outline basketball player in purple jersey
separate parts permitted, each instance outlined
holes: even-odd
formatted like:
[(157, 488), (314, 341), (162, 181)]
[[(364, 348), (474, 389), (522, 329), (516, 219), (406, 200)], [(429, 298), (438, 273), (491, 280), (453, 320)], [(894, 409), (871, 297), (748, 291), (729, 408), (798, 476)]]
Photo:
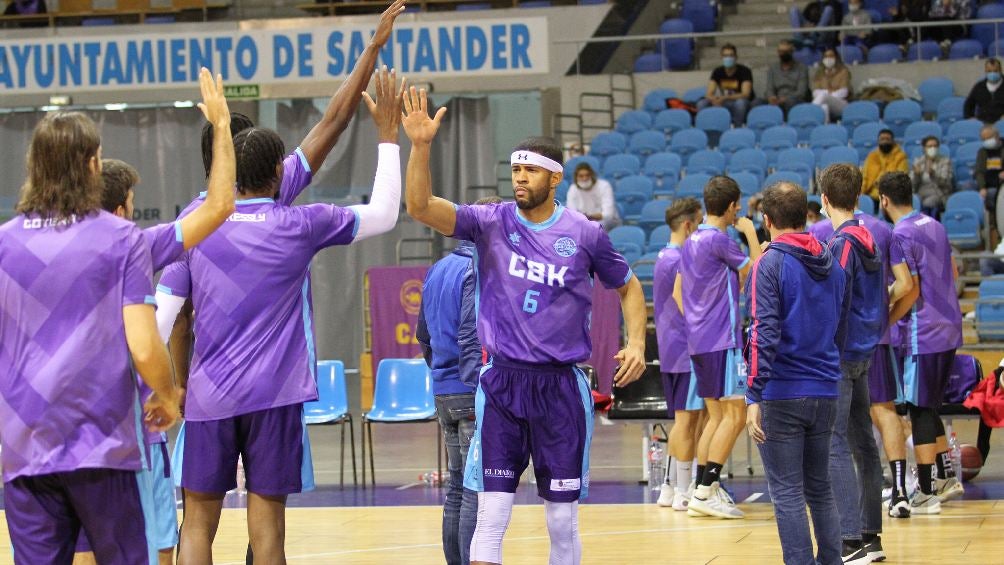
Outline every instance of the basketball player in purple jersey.
[(879, 179), (880, 206), (895, 223), (890, 252), (890, 261), (895, 271), (908, 270), (910, 277), (907, 284), (900, 284), (900, 275), (890, 291), (892, 305), (890, 324), (906, 317), (908, 321), (904, 339), (907, 349), (903, 372), (904, 392), (911, 419), (917, 464), (919, 492), (915, 493), (910, 505), (911, 514), (938, 514), (941, 510), (941, 502), (961, 496), (964, 491), (950, 464), (944, 426), (938, 414), (945, 386), (952, 370), (956, 349), (962, 344), (961, 313), (955, 288), (956, 266), (944, 227), (934, 219), (912, 209), (912, 186), (906, 173), (887, 173)]
[(738, 244), (727, 235), (727, 226), (734, 225), (751, 242), (758, 242), (756, 230), (750, 218), (739, 218), (741, 192), (734, 180), (726, 176), (714, 176), (704, 189), (704, 201), (707, 218), (683, 245), (681, 264), (673, 295), (682, 307), (688, 328), (688, 347), (697, 381), (697, 392), (705, 401), (709, 417), (698, 443), (698, 467), (697, 486), (688, 506), (689, 516), (712, 516), (727, 519), (743, 518), (744, 514), (720, 485), (720, 472), (745, 424), (746, 365), (742, 355), (741, 320), (739, 309), (739, 296), (752, 262), (760, 256), (761, 248), (756, 244), (749, 246), (749, 255), (744, 254)]
[[(666, 220), (671, 230), (670, 242), (659, 254), (654, 273), (654, 314), (663, 383), (669, 414), (675, 420), (669, 436), (669, 452), (675, 463), (676, 477), (669, 470), (674, 465), (667, 465), (666, 477), (657, 502), (660, 506), (669, 507), (679, 511), (686, 511), (691, 495), (691, 467), (695, 450), (695, 436), (704, 402), (697, 393), (697, 379), (692, 369), (687, 344), (687, 329), (681, 303), (676, 302), (673, 291), (680, 266), (682, 245), (697, 228), (702, 218), (702, 204), (694, 198), (677, 199), (666, 212)], [(670, 483), (671, 477), (676, 483), (675, 490)]]
[(644, 369), (645, 304), (641, 286), (600, 225), (554, 201), (554, 191), (562, 176), (561, 150), (547, 138), (531, 138), (517, 145), (510, 159), (516, 203), (462, 207), (431, 194), (430, 146), (446, 110), (442, 108), (430, 119), (425, 92), (413, 89), (405, 98), (405, 131), (413, 143), (407, 171), (406, 205), (410, 216), (448, 236), (475, 242), (479, 308), (478, 334), (490, 358), (482, 371), (476, 395), (476, 433), (472, 441), (465, 476), (465, 487), (478, 492), (478, 520), (470, 554), (472, 565), (501, 564), (501, 542), (508, 524), (519, 479), (532, 454), (539, 494), (545, 501), (546, 521), (551, 542), (550, 565), (580, 564), (581, 552), (577, 522), (577, 501), (587, 493), (589, 444), (593, 419), (591, 394), (585, 376), (574, 365), (591, 357), (591, 345), (588, 330), (594, 274), (606, 287), (619, 289), (629, 344), (616, 355), (621, 365), (613, 380), (619, 387), (638, 379)]
[[(6, 377), (0, 385), (0, 439), (3, 449), (4, 503), (16, 564), (70, 563), (81, 528), (85, 531), (100, 562), (106, 565), (148, 563), (150, 558), (145, 530), (145, 503), (137, 478), (144, 461), (141, 433), (144, 418), (150, 431), (164, 431), (178, 419), (178, 396), (166, 351), (157, 334), (154, 318), (150, 249), (141, 231), (131, 223), (100, 210), (100, 139), (95, 124), (83, 114), (59, 112), (46, 115), (35, 128), (27, 158), (28, 175), (14, 219), (0, 227), (0, 371)], [(133, 367), (154, 392), (140, 400), (132, 372)], [(114, 501), (115, 513), (108, 514), (108, 501)]]

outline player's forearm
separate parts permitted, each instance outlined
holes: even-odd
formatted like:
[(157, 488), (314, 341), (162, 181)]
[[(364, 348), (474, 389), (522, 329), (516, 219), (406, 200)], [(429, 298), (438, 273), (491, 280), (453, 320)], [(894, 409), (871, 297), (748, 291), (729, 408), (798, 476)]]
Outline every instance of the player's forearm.
[(205, 199), (192, 213), (179, 220), (184, 247), (187, 250), (197, 245), (222, 225), (235, 209), (235, 157), (233, 143), (228, 124), (214, 125), (213, 151), (214, 156)]
[(916, 296), (911, 297), (912, 292), (909, 294), (901, 298), (894, 303), (889, 316), (889, 324), (894, 325), (905, 316), (909, 313), (916, 301)]
[(156, 394), (168, 397), (173, 393), (174, 387), (171, 366), (166, 348), (160, 339), (156, 328), (152, 306), (141, 304), (125, 306), (123, 310), (123, 323), (127, 345), (134, 367), (142, 379)]
[(427, 225), (447, 236), (452, 236), (454, 232), (456, 223), (456, 210), (452, 203), (444, 199), (433, 196), (431, 190), (431, 172), (429, 166), (431, 151), (431, 143), (413, 143), (407, 167), (405, 193), (406, 191), (406, 208), (409, 215), (418, 221)]
[(622, 312), (624, 316), (628, 346), (638, 347), (644, 352), (647, 317), (647, 312), (644, 295), (641, 284), (636, 276), (632, 276), (631, 280), (625, 285), (624, 289), (620, 292)]
[(369, 237), (385, 233), (394, 228), (399, 214), (401, 193), (400, 147), (394, 143), (381, 143), (378, 148), (379, 156), (372, 194), (368, 204), (351, 207), (356, 211), (359, 224), (355, 239), (356, 241)]

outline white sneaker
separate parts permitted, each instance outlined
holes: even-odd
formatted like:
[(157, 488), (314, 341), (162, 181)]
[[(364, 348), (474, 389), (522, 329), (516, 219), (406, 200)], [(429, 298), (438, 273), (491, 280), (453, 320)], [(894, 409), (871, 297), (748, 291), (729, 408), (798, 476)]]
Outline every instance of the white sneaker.
[[(688, 516), (711, 516), (726, 519), (739, 519), (744, 517), (744, 513), (736, 507), (730, 496), (720, 486), (716, 480), (710, 487), (702, 486), (698, 488), (688, 507)], [(703, 500), (699, 497), (707, 492), (707, 498)]]
[(929, 515), (941, 513), (941, 504), (937, 494), (927, 494), (918, 491), (914, 495), (910, 503), (911, 513), (916, 514)]
[(657, 501), (657, 505), (661, 507), (674, 507), (675, 499), (675, 490), (671, 485), (663, 483), (660, 488), (660, 494)]
[(690, 491), (682, 491), (679, 489), (673, 489), (675, 490), (672, 502), (672, 508), (676, 511), (686, 511), (688, 508), (692, 492)]
[(744, 513), (736, 507), (735, 502), (726, 490), (720, 486), (720, 483), (716, 482), (712, 484), (716, 491), (717, 497), (721, 505), (722, 509), (728, 516), (719, 516), (728, 519), (735, 519), (744, 518)]
[(696, 487), (689, 501), (687, 511), (687, 515), (693, 517), (700, 517), (711, 516), (710, 503), (714, 497), (714, 492), (711, 487), (701, 485)]
[(886, 506), (888, 510), (888, 515), (893, 518), (909, 518), (911, 514), (911, 507), (909, 499), (904, 496), (899, 496), (894, 500), (887, 501)]
[(962, 497), (965, 491), (964, 487), (956, 477), (945, 479), (935, 479), (934, 490), (940, 502), (942, 503), (957, 499)]

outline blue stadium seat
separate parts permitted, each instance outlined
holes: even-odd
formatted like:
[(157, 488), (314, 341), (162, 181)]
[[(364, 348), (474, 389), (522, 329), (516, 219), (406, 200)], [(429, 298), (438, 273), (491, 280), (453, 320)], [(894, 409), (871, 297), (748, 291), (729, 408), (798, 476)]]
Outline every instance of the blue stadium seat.
[(972, 171), (975, 165), (977, 154), (982, 145), (981, 141), (974, 141), (959, 146), (955, 151), (953, 157), (953, 164), (955, 168), (955, 176), (956, 190), (960, 191), (967, 190), (974, 190), (976, 186)]
[(656, 114), (653, 123), (653, 129), (661, 131), (669, 138), (678, 131), (692, 127), (692, 116), (687, 110), (679, 109), (668, 109), (663, 110)]
[(738, 185), (743, 196), (750, 196), (760, 191), (761, 187), (761, 182), (760, 178), (753, 174), (746, 172), (737, 172), (728, 174)]
[(894, 134), (897, 139), (901, 139), (905, 132), (906, 127), (911, 123), (922, 120), (922, 110), (920, 104), (912, 100), (895, 100), (886, 105), (883, 115), (883, 121)]
[(654, 117), (660, 112), (667, 109), (666, 100), (672, 98), (678, 98), (677, 93), (674, 89), (668, 88), (658, 88), (650, 91), (644, 96), (642, 108)]
[(682, 178), (678, 184), (676, 194), (677, 198), (686, 197), (693, 197), (702, 200), (704, 188), (712, 176), (705, 174), (691, 174)]
[(858, 204), (857, 208), (863, 212), (870, 215), (874, 216), (876, 213), (876, 205), (874, 200), (870, 196), (864, 195), (860, 195), (858, 200)]
[(820, 170), (824, 169), (830, 165), (838, 163), (849, 163), (856, 166), (860, 165), (860, 159), (857, 151), (852, 148), (844, 146), (845, 147), (832, 147), (824, 151), (817, 162), (817, 166)]
[(980, 227), (983, 223), (984, 213), (983, 215), (984, 205), (982, 199), (977, 191), (967, 190), (951, 194), (947, 200), (945, 207), (946, 211), (964, 209), (974, 212), (980, 220)]
[(627, 146), (627, 137), (621, 133), (615, 132), (604, 132), (596, 135), (593, 139), (590, 145), (590, 154), (598, 157), (602, 159), (610, 155), (626, 152)]
[(650, 232), (660, 226), (666, 226), (665, 213), (671, 202), (667, 200), (654, 200), (645, 204), (642, 209), (640, 217), (638, 221), (640, 227), (648, 232)]
[(975, 59), (983, 57), (984, 50), (983, 46), (979, 41), (971, 39), (961, 39), (953, 42), (949, 51), (949, 60), (971, 59)]
[(600, 159), (594, 156), (588, 155), (583, 155), (570, 158), (564, 163), (564, 178), (571, 179), (574, 177), (574, 172), (579, 163), (585, 163), (589, 164), (593, 171), (599, 174), (602, 169), (602, 163)]
[(690, 104), (694, 104), (704, 97), (706, 93), (706, 87), (697, 87), (691, 88), (685, 91), (682, 97), (683, 101)]
[(679, 13), (680, 18), (690, 21), (695, 32), (710, 32), (715, 31), (717, 27), (716, 20), (716, 10), (713, 4), (707, 1), (693, 2), (684, 1)]
[(872, 122), (859, 125), (853, 132), (851, 140), (851, 145), (858, 151), (860, 159), (863, 161), (867, 156), (877, 145), (878, 132), (885, 128), (884, 124), (877, 122)]
[(570, 185), (568, 180), (563, 179), (555, 188), (555, 199), (563, 204), (567, 204), (567, 195)]
[(808, 67), (815, 65), (820, 61), (821, 57), (820, 53), (817, 51), (808, 47), (804, 47), (795, 51), (794, 56), (795, 60)]
[(970, 209), (956, 209), (950, 210), (946, 209), (942, 214), (941, 222), (945, 229), (950, 243), (954, 246), (963, 249), (975, 249), (981, 247), (982, 241), (979, 223), (979, 216)]
[(768, 128), (762, 134), (760, 140), (760, 147), (767, 154), (769, 166), (776, 166), (779, 152), (795, 147), (798, 141), (798, 135), (796, 130), (790, 126), (782, 125)]
[(869, 64), (886, 63), (891, 63), (903, 61), (902, 51), (899, 45), (891, 44), (879, 44), (872, 47), (868, 53), (867, 60)]
[(646, 253), (654, 252), (658, 252), (668, 244), (671, 236), (671, 231), (670, 226), (663, 223), (663, 225), (658, 226), (653, 229), (649, 236), (648, 243), (646, 249)]
[(908, 124), (904, 133), (903, 142), (903, 146), (915, 145), (919, 146), (924, 138), (932, 135), (938, 138), (940, 143), (942, 132), (942, 128), (937, 122), (929, 121), (919, 121)]
[(619, 180), (614, 191), (615, 200), (622, 208), (623, 212), (621, 216), (625, 222), (634, 223), (639, 219), (642, 207), (653, 198), (653, 186), (651, 180), (646, 177), (638, 175), (632, 175)]
[(654, 188), (653, 182), (647, 176), (641, 175), (630, 175), (617, 180), (615, 187), (615, 196), (621, 192), (626, 192), (642, 194), (646, 197), (646, 201), (652, 200)]
[(765, 188), (779, 182), (788, 182), (796, 184), (806, 190), (807, 185), (803, 183), (803, 178), (799, 173), (792, 171), (777, 171), (767, 176), (763, 184)]
[(669, 151), (677, 154), (682, 158), (687, 158), (691, 154), (697, 151), (708, 147), (708, 138), (705, 132), (696, 128), (688, 128), (677, 132), (671, 137)]
[(618, 117), (616, 121), (615, 131), (629, 136), (637, 132), (649, 130), (652, 126), (652, 118), (651, 114), (643, 110), (631, 110), (625, 112)]
[(751, 128), (736, 128), (725, 131), (719, 140), (718, 150), (727, 155), (730, 155), (741, 149), (753, 148), (756, 144), (756, 134)]
[(801, 142), (808, 142), (810, 136), (811, 130), (817, 126), (824, 124), (825, 120), (824, 112), (821, 107), (810, 103), (803, 103), (795, 106), (790, 109), (788, 115), (787, 124), (795, 129), (798, 133), (798, 140)]
[[(693, 63), (694, 43), (692, 39), (665, 39), (660, 42), (658, 48), (664, 54), (666, 66), (672, 70), (681, 70), (688, 69)], [(666, 34), (682, 34), (694, 32), (694, 25), (686, 19), (675, 18), (664, 21), (659, 28), (659, 33)]]
[[(989, 47), (993, 41), (1000, 37), (1004, 36), (1004, 27), (1000, 24), (976, 24), (970, 27), (970, 37), (980, 42), (985, 49)], [(976, 19), (993, 19), (1004, 18), (1004, 5), (994, 3), (980, 6), (977, 11)]]
[(948, 126), (947, 131), (943, 139), (943, 143), (953, 148), (955, 148), (967, 143), (980, 140), (980, 132), (983, 126), (982, 122), (976, 119), (969, 119), (957, 121)]
[(844, 63), (848, 65), (860, 64), (865, 61), (864, 53), (859, 47), (851, 45), (844, 45), (837, 48)]
[(933, 114), (937, 112), (939, 105), (941, 101), (954, 95), (954, 84), (950, 78), (941, 76), (937, 77), (931, 77), (922, 81), (918, 87), (922, 100), (922, 112), (929, 114)]
[(791, 148), (780, 152), (776, 167), (778, 171), (789, 171), (797, 173), (802, 177), (802, 187), (808, 190), (811, 179), (815, 172), (816, 161), (814, 153), (810, 149), (804, 148)]
[[(644, 249), (633, 243), (624, 243), (613, 248), (622, 255), (628, 264), (632, 264), (640, 259), (644, 251)], [(627, 226), (631, 228), (636, 226)]]
[(999, 57), (1004, 55), (1004, 43), (1001, 39), (997, 39), (987, 46), (986, 51), (987, 57)]
[(633, 134), (630, 138), (628, 148), (629, 152), (643, 158), (655, 153), (662, 152), (666, 147), (666, 140), (665, 136), (662, 132), (653, 130), (645, 130)]
[(979, 294), (976, 305), (976, 331), (981, 342), (1004, 340), (1004, 276), (994, 276), (982, 279), (979, 286)]
[(641, 54), (636, 58), (633, 67), (633, 71), (636, 73), (643, 73), (660, 72), (666, 69), (663, 56), (658, 53), (652, 53), (650, 52)]
[(939, 104), (937, 110), (937, 121), (941, 124), (943, 129), (946, 129), (953, 123), (964, 119), (964, 102), (965, 98), (953, 96), (942, 100)]
[(653, 180), (655, 187), (655, 194), (660, 196), (666, 194), (671, 195), (675, 189), (676, 185), (682, 166), (682, 162), (679, 156), (672, 153), (664, 152), (651, 155), (646, 159), (643, 170), (644, 174)]
[(726, 164), (726, 158), (724, 154), (716, 150), (702, 149), (691, 154), (687, 159), (686, 172), (689, 175), (697, 173), (703, 173), (711, 175), (719, 175), (724, 172)]
[(626, 176), (639, 174), (641, 167), (641, 161), (638, 156), (630, 154), (617, 154), (609, 156), (603, 163), (602, 170), (602, 176), (610, 180), (618, 180)]
[(698, 112), (695, 118), (695, 127), (707, 133), (712, 146), (716, 146), (721, 133), (731, 128), (731, 113), (726, 108), (720, 107), (710, 107), (702, 109)]
[(726, 169), (730, 176), (740, 172), (744, 172), (752, 174), (760, 181), (767, 175), (768, 163), (766, 153), (760, 149), (751, 148), (737, 151), (728, 162)]
[(758, 137), (762, 136), (763, 132), (770, 127), (781, 125), (785, 122), (782, 110), (778, 106), (768, 105), (762, 105), (750, 109), (746, 117), (746, 127), (755, 131)]
[(877, 104), (871, 101), (855, 101), (850, 103), (845, 107), (841, 117), (841, 123), (847, 130), (848, 135), (852, 135), (855, 128), (864, 123), (880, 121), (880, 110)]
[(654, 261), (646, 260), (644, 256), (637, 261), (631, 264), (631, 269), (638, 278), (642, 285), (643, 293), (647, 302), (652, 302), (654, 291), (653, 289), (654, 269), (655, 264)]
[(831, 147), (848, 146), (848, 134), (845, 127), (835, 124), (825, 124), (813, 128), (810, 133), (809, 145), (816, 155), (818, 160), (824, 150)]
[(621, 249), (626, 245), (633, 245), (637, 247), (639, 256), (646, 245), (646, 235), (644, 230), (637, 226), (618, 226), (609, 231), (609, 235), (612, 244), (617, 252), (622, 252)]
[(935, 61), (941, 59), (943, 55), (940, 44), (932, 40), (924, 40), (920, 42), (911, 44), (908, 49), (907, 56), (907, 61)]

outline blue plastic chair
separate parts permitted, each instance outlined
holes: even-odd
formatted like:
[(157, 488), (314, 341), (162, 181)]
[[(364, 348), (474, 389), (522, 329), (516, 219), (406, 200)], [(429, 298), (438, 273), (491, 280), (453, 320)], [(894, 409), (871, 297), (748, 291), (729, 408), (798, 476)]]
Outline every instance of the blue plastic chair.
[(642, 158), (646, 158), (649, 155), (664, 151), (666, 144), (666, 140), (665, 136), (662, 132), (653, 130), (643, 130), (632, 135), (629, 141), (628, 148), (629, 152)]
[(984, 225), (984, 208), (983, 201), (978, 192), (969, 190), (952, 193), (947, 200), (945, 207), (946, 211), (963, 209), (972, 211), (979, 219), (980, 226)]
[(810, 103), (803, 103), (794, 106), (789, 110), (787, 124), (795, 129), (798, 133), (798, 140), (801, 142), (808, 142), (812, 129), (825, 123), (825, 114), (821, 107)]
[(698, 150), (706, 149), (708, 146), (708, 135), (703, 131), (696, 128), (689, 128), (676, 132), (670, 140), (670, 144), (669, 151), (676, 154), (685, 159)]
[(729, 175), (738, 185), (743, 196), (752, 196), (761, 190), (761, 182), (760, 178), (753, 174), (748, 172), (736, 172)]
[(858, 209), (865, 213), (870, 215), (875, 216), (876, 212), (876, 207), (875, 202), (870, 196), (864, 195), (860, 195), (858, 201)]
[(588, 163), (594, 172), (599, 173), (601, 170), (602, 163), (600, 159), (594, 156), (588, 155), (583, 155), (574, 157), (566, 161), (564, 165), (564, 178), (569, 179), (574, 178), (574, 172), (576, 167), (581, 163)]
[(590, 145), (590, 154), (598, 157), (602, 159), (610, 155), (626, 152), (627, 146), (627, 137), (619, 132), (604, 132), (596, 135), (593, 139)]
[(933, 114), (937, 112), (939, 105), (941, 101), (954, 95), (954, 84), (951, 79), (941, 76), (939, 77), (930, 77), (921, 82), (918, 89), (922, 99), (922, 112), (929, 114)]
[(726, 159), (725, 155), (716, 150), (706, 149), (702, 149), (690, 155), (687, 161), (686, 172), (688, 174), (702, 173), (712, 175), (719, 175), (725, 172)]
[(795, 51), (794, 56), (795, 60), (808, 67), (818, 64), (821, 58), (821, 56), (819, 52), (813, 49), (806, 47), (804, 47)]
[(809, 145), (816, 155), (818, 160), (823, 151), (831, 147), (847, 146), (848, 142), (848, 134), (845, 127), (835, 124), (825, 124), (814, 128), (810, 133)]
[(638, 222), (640, 227), (648, 232), (650, 232), (660, 226), (666, 226), (666, 221), (665, 217), (666, 209), (670, 206), (671, 202), (667, 200), (654, 200), (645, 204), (642, 209)]
[(631, 110), (625, 112), (618, 117), (616, 121), (615, 131), (630, 136), (638, 132), (647, 130), (652, 127), (652, 117), (649, 112), (642, 110)]
[(658, 88), (650, 91), (644, 96), (642, 108), (654, 117), (660, 112), (667, 109), (666, 100), (679, 97), (674, 89), (666, 88)]
[(682, 161), (678, 155), (671, 153), (663, 152), (650, 155), (646, 160), (643, 169), (643, 173), (654, 181), (657, 185), (661, 185), (668, 181), (672, 182), (674, 186), (677, 179), (682, 168)]
[(869, 64), (892, 63), (903, 61), (903, 55), (899, 46), (894, 44), (879, 44), (872, 47), (868, 53), (867, 60)]
[[(688, 69), (693, 63), (694, 43), (692, 39), (682, 38), (678, 39), (666, 39), (659, 42), (657, 50), (663, 53), (666, 66), (671, 70), (681, 70)], [(694, 25), (686, 19), (674, 18), (663, 22), (659, 28), (659, 34), (694, 33)]]
[[(1004, 27), (1000, 24), (976, 24), (971, 26), (970, 37), (976, 40), (985, 48), (989, 47), (993, 41), (1000, 37), (1004, 36)], [(1004, 5), (996, 4), (987, 4), (979, 7), (977, 11), (976, 19), (993, 19), (1004, 18)]]
[(353, 421), (353, 417), (349, 409), (345, 378), (344, 363), (339, 360), (322, 360), (317, 362), (317, 376), (318, 400), (304, 403), (303, 407), (305, 420), (308, 425), (326, 424), (335, 425), (347, 424), (341, 426), (340, 486), (344, 486), (344, 470), (345, 432), (347, 427), (350, 437), (350, 452), (352, 461), (353, 483), (358, 484)]
[(983, 46), (979, 41), (971, 39), (963, 39), (952, 42), (949, 52), (949, 60), (973, 59), (982, 58), (984, 50)]
[(941, 46), (936, 42), (932, 40), (924, 40), (918, 43), (911, 44), (908, 49), (907, 56), (907, 61), (937, 61), (943, 57)]
[(767, 176), (764, 182), (764, 188), (769, 187), (779, 182), (788, 182), (796, 184), (805, 190), (808, 184), (804, 184), (802, 176), (798, 173), (793, 171), (777, 171)]
[(715, 7), (710, 3), (705, 1), (703, 2), (684, 2), (679, 14), (681, 18), (692, 22), (694, 31), (697, 32), (711, 32), (716, 30), (716, 12)]
[(853, 65), (862, 63), (865, 59), (863, 51), (858, 46), (850, 45), (844, 45), (837, 48), (844, 63), (848, 65)]
[(960, 191), (976, 189), (976, 183), (973, 174), (973, 170), (978, 152), (982, 145), (981, 141), (974, 141), (962, 145), (955, 150), (953, 158), (953, 164), (955, 168), (955, 176), (956, 190)]
[(845, 107), (841, 117), (841, 123), (847, 130), (848, 135), (853, 135), (854, 129), (864, 123), (880, 121), (880, 110), (877, 104), (871, 101), (855, 101), (850, 103)]
[(758, 182), (763, 180), (766, 175), (768, 167), (768, 162), (766, 154), (763, 150), (752, 148), (739, 150), (734, 154), (728, 163), (726, 170), (730, 176), (734, 176), (734, 174), (743, 172), (752, 174), (757, 178)]
[(652, 302), (654, 291), (653, 289), (655, 261), (651, 259), (646, 259), (643, 257), (631, 264), (631, 269), (638, 278), (642, 286), (646, 302)]
[(662, 131), (668, 139), (677, 132), (692, 127), (692, 116), (687, 110), (679, 109), (669, 109), (658, 112), (654, 117), (652, 129)]
[(676, 198), (691, 197), (701, 200), (703, 197), (704, 189), (712, 175), (698, 173), (685, 176), (680, 181), (677, 186), (676, 194)]
[(665, 224), (655, 227), (651, 233), (650, 233), (646, 252), (658, 252), (668, 244), (671, 236), (671, 230), (669, 226)]
[(625, 222), (636, 223), (640, 217), (641, 210), (644, 204), (652, 200), (654, 195), (654, 185), (648, 177), (640, 175), (631, 175), (618, 180), (614, 191), (615, 201), (623, 206), (624, 212), (621, 217)]
[(704, 97), (706, 93), (706, 87), (700, 86), (702, 87), (694, 87), (689, 89), (685, 91), (682, 97), (683, 101), (689, 104), (694, 104)]
[(746, 119), (746, 126), (756, 132), (758, 138), (762, 137), (765, 130), (772, 127), (782, 125), (784, 122), (783, 112), (779, 107), (771, 105), (763, 105), (752, 108), (748, 113)]
[(695, 127), (707, 133), (712, 146), (716, 146), (721, 133), (731, 128), (731, 113), (726, 108), (720, 107), (708, 107), (699, 111), (695, 117)]
[(567, 196), (570, 185), (568, 180), (563, 179), (555, 188), (555, 199), (563, 204), (567, 204)]
[(743, 149), (754, 148), (756, 144), (756, 134), (751, 128), (738, 128), (725, 131), (719, 139), (719, 143), (718, 150), (727, 155), (733, 154), (737, 151)]
[(636, 58), (633, 67), (633, 71), (636, 73), (643, 73), (660, 72), (665, 70), (664, 59), (659, 53), (652, 53), (650, 52), (641, 54)]
[(629, 265), (640, 259), (644, 251), (644, 249), (633, 243), (624, 243), (619, 245), (614, 245), (614, 250), (622, 256)]
[[(363, 484), (366, 485), (366, 450), (368, 444), (371, 482), (375, 487), (375, 476), (372, 423), (418, 423), (436, 421), (436, 413), (431, 372), (423, 359), (384, 359), (379, 362), (374, 384), (373, 404), (371, 409), (362, 415), (362, 432)], [(442, 434), (437, 430), (437, 460), (441, 453)]]
[(877, 140), (879, 132), (885, 128), (884, 124), (877, 122), (873, 122), (860, 125), (854, 130), (851, 141), (852, 146), (857, 150), (861, 160), (864, 160), (867, 156), (877, 145)]
[(949, 242), (960, 249), (975, 249), (982, 246), (982, 240), (979, 222), (980, 216), (968, 209), (956, 209), (950, 210), (946, 209), (942, 215), (941, 222), (945, 229)]
[(982, 279), (980, 283), (976, 309), (976, 328), (980, 341), (995, 341), (1004, 340), (1004, 276), (995, 276)]
[(922, 120), (922, 109), (919, 103), (912, 100), (897, 100), (891, 102), (884, 108), (883, 121), (894, 134), (897, 139), (901, 139), (904, 135), (907, 125)]
[(779, 154), (777, 164), (777, 171), (790, 171), (799, 174), (801, 178), (801, 186), (807, 190), (810, 186), (810, 182), (815, 172), (816, 161), (814, 153), (810, 149), (804, 148), (791, 148), (783, 151)]
[(929, 136), (934, 136), (938, 138), (940, 143), (942, 132), (942, 128), (937, 122), (929, 121), (918, 121), (908, 125), (904, 133), (903, 142), (904, 146), (916, 145), (920, 145), (923, 139)]
[(830, 165), (838, 163), (848, 163), (856, 166), (860, 165), (860, 161), (858, 153), (854, 148), (846, 147), (832, 147), (824, 151), (817, 163), (818, 168), (822, 170)]
[(641, 227), (635, 226), (622, 226), (624, 225), (613, 228), (608, 235), (614, 248), (619, 250), (620, 246), (629, 245), (633, 245), (638, 247), (639, 251), (639, 256), (646, 245), (646, 236), (645, 232)]
[(641, 169), (641, 161), (636, 155), (626, 154), (610, 155), (604, 162), (602, 169), (602, 177), (612, 180), (617, 180), (626, 176), (638, 174)]
[(769, 166), (776, 166), (779, 154), (786, 149), (794, 148), (798, 142), (798, 133), (794, 128), (785, 125), (769, 127), (762, 134), (760, 140), (760, 148), (766, 153)]
[(943, 129), (947, 129), (951, 124), (964, 119), (964, 104), (965, 98), (952, 96), (944, 99), (939, 104), (937, 110), (937, 121), (941, 124)]

